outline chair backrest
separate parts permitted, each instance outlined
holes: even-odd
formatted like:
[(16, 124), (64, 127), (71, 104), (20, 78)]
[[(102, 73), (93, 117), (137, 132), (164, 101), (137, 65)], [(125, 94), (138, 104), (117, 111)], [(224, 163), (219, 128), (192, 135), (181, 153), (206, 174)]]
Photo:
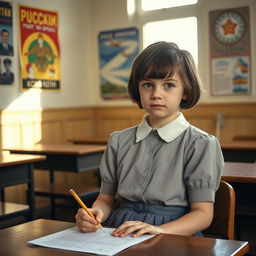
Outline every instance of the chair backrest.
[(233, 188), (230, 184), (226, 182), (221, 180), (220, 184), (215, 196), (214, 210), (214, 214), (212, 223), (211, 224), (207, 229), (203, 231), (204, 234), (218, 238), (228, 239), (230, 240), (234, 240), (234, 230), (235, 208), (235, 192)]

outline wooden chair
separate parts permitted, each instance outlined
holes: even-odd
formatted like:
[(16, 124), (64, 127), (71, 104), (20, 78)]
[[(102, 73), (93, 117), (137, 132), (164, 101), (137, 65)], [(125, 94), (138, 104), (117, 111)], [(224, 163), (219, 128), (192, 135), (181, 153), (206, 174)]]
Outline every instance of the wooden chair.
[(216, 192), (214, 208), (214, 215), (213, 220), (210, 226), (205, 230), (203, 232), (206, 236), (210, 236), (212, 237), (225, 239), (234, 240), (234, 230), (235, 208), (235, 193), (233, 188), (230, 184), (226, 182), (221, 180), (219, 188), (217, 192)]

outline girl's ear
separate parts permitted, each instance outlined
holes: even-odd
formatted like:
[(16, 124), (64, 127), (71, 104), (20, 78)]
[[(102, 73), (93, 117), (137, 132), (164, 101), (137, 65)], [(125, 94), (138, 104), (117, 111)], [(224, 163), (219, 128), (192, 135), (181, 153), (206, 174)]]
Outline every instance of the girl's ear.
[(183, 100), (187, 100), (188, 98), (188, 97), (185, 93), (182, 98)]

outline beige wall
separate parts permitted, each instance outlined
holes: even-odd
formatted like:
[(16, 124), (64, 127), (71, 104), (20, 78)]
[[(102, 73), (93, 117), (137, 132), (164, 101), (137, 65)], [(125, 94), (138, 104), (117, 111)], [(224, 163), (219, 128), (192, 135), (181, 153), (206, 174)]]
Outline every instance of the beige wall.
[[(74, 107), (93, 106), (132, 106), (129, 100), (121, 100), (105, 101), (100, 97), (99, 82), (98, 36), (99, 32), (106, 30), (123, 28), (131, 26), (137, 26), (140, 32), (141, 45), (142, 47), (142, 39), (143, 25), (153, 19), (147, 15), (142, 16), (137, 14), (130, 17), (127, 14), (127, 0), (17, 0), (13, 0), (13, 9), (14, 45), (15, 53), (13, 66), (16, 79), (15, 84), (7, 86), (0, 85), (0, 109), (21, 110)], [(59, 15), (59, 36), (61, 51), (61, 90), (52, 92), (40, 91), (21, 91), (19, 86), (18, 29), (18, 3), (31, 6), (56, 10)], [(256, 50), (255, 46), (256, 34), (256, 0), (229, 0), (225, 1), (219, 0), (199, 0), (198, 6), (185, 12), (184, 15), (190, 13), (198, 17), (199, 40), (199, 70), (207, 93), (202, 97), (202, 103), (248, 102), (256, 102), (256, 73), (252, 72), (252, 78), (253, 93), (249, 96), (223, 97), (212, 97), (209, 92), (209, 38), (208, 15), (210, 10), (236, 7), (241, 6), (250, 6), (252, 58), (252, 71), (256, 68)], [(154, 20), (158, 20), (178, 17), (176, 11), (170, 10), (164, 14), (161, 12), (153, 16)]]

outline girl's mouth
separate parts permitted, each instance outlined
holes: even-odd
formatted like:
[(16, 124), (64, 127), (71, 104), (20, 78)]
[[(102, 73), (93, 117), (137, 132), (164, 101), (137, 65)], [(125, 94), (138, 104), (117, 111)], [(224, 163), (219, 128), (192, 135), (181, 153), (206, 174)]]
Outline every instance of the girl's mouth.
[(166, 106), (159, 104), (158, 104), (153, 104), (149, 106), (152, 108), (162, 108)]

